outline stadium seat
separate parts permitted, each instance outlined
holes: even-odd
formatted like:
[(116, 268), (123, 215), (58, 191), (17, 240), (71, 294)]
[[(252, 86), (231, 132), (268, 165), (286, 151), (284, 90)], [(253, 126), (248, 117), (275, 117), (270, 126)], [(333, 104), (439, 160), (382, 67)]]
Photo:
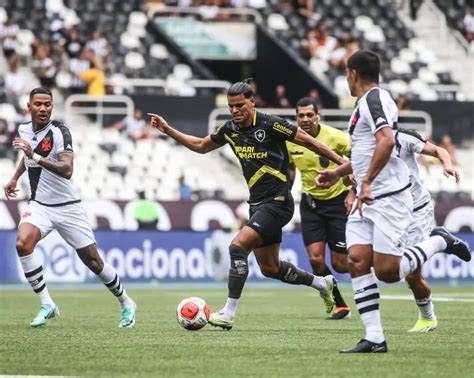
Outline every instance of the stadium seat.
[(143, 27), (147, 24), (148, 20), (148, 19), (145, 13), (138, 11), (134, 11), (129, 14), (129, 24), (134, 25), (138, 25)]
[(67, 89), (71, 87), (72, 79), (73, 79), (71, 74), (67, 71), (62, 70), (57, 73), (55, 80), (56, 80), (56, 85), (60, 88)]
[(155, 43), (150, 46), (149, 53), (150, 56), (155, 59), (162, 60), (168, 59), (169, 55), (168, 49), (163, 44)]
[(379, 43), (385, 42), (385, 36), (383, 30), (379, 27), (381, 26), (375, 26), (375, 25), (370, 28), (369, 29), (364, 31), (364, 38), (370, 42), (374, 42)]
[(408, 63), (413, 63), (417, 61), (417, 53), (411, 49), (409, 48), (405, 48), (401, 50), (400, 49), (399, 55), (400, 59)]
[(390, 67), (393, 72), (397, 74), (409, 74), (412, 72), (411, 67), (406, 61), (402, 60), (399, 58), (394, 58), (390, 63)]
[(188, 80), (192, 78), (192, 71), (190, 67), (188, 65), (184, 64), (178, 64), (174, 66), (173, 73), (176, 78), (183, 81)]
[(401, 80), (394, 80), (390, 81), (388, 86), (389, 90), (394, 96), (395, 97), (399, 95), (405, 95), (408, 90), (408, 85), (405, 81)]
[(310, 61), (310, 68), (315, 74), (320, 75), (324, 74), (329, 68), (329, 64), (327, 59), (319, 59), (315, 57), (312, 57)]
[(288, 30), (289, 26), (285, 18), (282, 14), (277, 13), (273, 13), (271, 14), (270, 14), (267, 20), (268, 27), (273, 30), (277, 31)]
[(2, 118), (8, 122), (14, 122), (17, 116), (17, 113), (14, 106), (12, 104), (8, 103), (4, 103), (0, 104), (0, 114), (1, 118)]
[(126, 31), (121, 34), (120, 41), (121, 45), (127, 49), (132, 49), (139, 48), (141, 45), (140, 41), (136, 35), (131, 34)]
[(133, 70), (138, 70), (142, 69), (145, 65), (145, 61), (144, 57), (140, 53), (134, 52), (129, 52), (125, 57), (125, 66), (130, 69)]
[(144, 38), (145, 37), (147, 33), (144, 25), (136, 24), (128, 24), (127, 31), (127, 33), (135, 37), (142, 38)]
[(360, 15), (355, 18), (355, 28), (363, 32), (368, 31), (373, 26), (373, 22), (371, 18), (365, 15)]
[(418, 78), (429, 84), (434, 84), (439, 83), (439, 79), (435, 72), (431, 71), (428, 67), (423, 67), (419, 70), (418, 74)]
[(2, 24), (3, 25), (7, 19), (8, 15), (6, 11), (3, 7), (0, 7), (0, 24)]

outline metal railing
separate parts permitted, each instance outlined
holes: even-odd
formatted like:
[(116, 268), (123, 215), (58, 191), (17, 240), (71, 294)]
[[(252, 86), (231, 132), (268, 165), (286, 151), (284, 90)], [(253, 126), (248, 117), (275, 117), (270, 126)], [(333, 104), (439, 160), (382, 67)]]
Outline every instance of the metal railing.
[[(157, 78), (156, 79), (142, 78), (131, 78), (121, 77), (120, 80), (116, 80), (115, 81), (113, 77), (106, 80), (106, 84), (121, 88), (150, 87), (167, 89), (167, 85), (166, 80)], [(192, 79), (190, 80), (186, 80), (186, 84), (194, 88), (222, 89), (226, 90), (230, 87), (231, 83), (227, 81), (223, 80), (206, 80)]]
[[(65, 118), (66, 124), (71, 125), (74, 115), (92, 115), (97, 116), (95, 123), (102, 127), (104, 126), (103, 121), (103, 115), (121, 115), (129, 117), (133, 117), (134, 111), (134, 102), (130, 97), (122, 95), (115, 95), (93, 96), (82, 94), (75, 94), (68, 97), (65, 102)], [(122, 106), (104, 106), (104, 104), (122, 104)], [(92, 104), (95, 106), (87, 106), (87, 104)]]
[[(428, 112), (407, 110), (405, 111), (400, 111), (398, 125), (404, 128), (413, 129), (425, 136), (432, 136), (432, 119)], [(321, 122), (325, 123), (342, 130), (347, 130), (349, 120), (352, 113), (351, 109), (324, 109), (321, 113)], [(221, 125), (226, 121), (231, 119), (228, 108), (215, 108), (209, 115), (208, 121), (209, 133), (213, 133), (217, 127)], [(295, 109), (264, 108), (258, 110), (265, 113), (279, 116), (290, 119), (295, 123)]]
[[(147, 12), (147, 17), (151, 19), (162, 14), (173, 14), (182, 15), (182, 14), (199, 16), (200, 14), (199, 7), (185, 7), (163, 6), (160, 4), (152, 4)], [(219, 14), (227, 15), (242, 16), (248, 16), (253, 18), (256, 23), (260, 23), (263, 21), (262, 17), (259, 12), (254, 9), (248, 8), (219, 8)]]

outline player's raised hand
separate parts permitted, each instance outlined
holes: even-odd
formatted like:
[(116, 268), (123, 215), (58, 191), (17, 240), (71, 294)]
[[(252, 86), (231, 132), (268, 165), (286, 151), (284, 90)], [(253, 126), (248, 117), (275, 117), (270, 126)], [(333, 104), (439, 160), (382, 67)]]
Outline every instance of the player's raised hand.
[(15, 138), (12, 144), (14, 148), (18, 150), (22, 150), (28, 158), (31, 158), (33, 156), (34, 152), (29, 143), (26, 141), (22, 139), (18, 138)]
[(336, 183), (339, 178), (339, 176), (334, 168), (330, 170), (324, 170), (320, 171), (316, 177), (315, 182), (318, 187), (325, 189), (330, 187)]
[(16, 189), (17, 183), (17, 181), (13, 179), (11, 179), (4, 187), (4, 193), (7, 200), (11, 198), (13, 198), (17, 197), (17, 193), (19, 190), (20, 189)]
[(455, 177), (456, 183), (459, 183), (460, 179), (460, 175), (459, 171), (453, 168), (451, 168), (443, 167), (443, 174), (447, 177), (451, 176)]
[(364, 204), (370, 205), (374, 203), (374, 198), (371, 191), (371, 187), (369, 183), (365, 182), (362, 182), (360, 192), (358, 198), (357, 206), (355, 206), (352, 212), (352, 214), (356, 211), (358, 210), (361, 217), (362, 219), (363, 215), (362, 209), (363, 205)]
[(171, 128), (168, 124), (166, 120), (164, 118), (157, 114), (151, 113), (147, 113), (150, 118), (152, 127), (153, 127), (166, 134), (167, 134), (167, 131)]

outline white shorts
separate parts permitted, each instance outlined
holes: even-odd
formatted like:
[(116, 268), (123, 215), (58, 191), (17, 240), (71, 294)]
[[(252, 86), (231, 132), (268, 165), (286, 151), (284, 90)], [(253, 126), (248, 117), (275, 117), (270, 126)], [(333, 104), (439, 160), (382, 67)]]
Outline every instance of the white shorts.
[(403, 192), (377, 200), (370, 206), (364, 205), (362, 209), (363, 213), (363, 218), (361, 218), (358, 211), (349, 216), (346, 227), (346, 237), (347, 249), (354, 245), (372, 245), (375, 252), (399, 256), (402, 256), (406, 246), (408, 229), (412, 221), (412, 197), (409, 190), (404, 190)]
[(63, 239), (76, 250), (90, 245), (96, 243), (92, 230), (88, 222), (87, 216), (85, 211), (79, 203), (56, 207), (44, 206), (37, 203), (32, 200), (28, 205), (25, 211), (21, 216), (20, 225), (24, 223), (29, 223), (39, 228), (42, 238), (46, 237), (53, 229), (56, 229)]
[(417, 211), (413, 212), (413, 218), (408, 230), (408, 234), (407, 247), (411, 247), (419, 243), (428, 239), (432, 230), (434, 226), (434, 208), (431, 200), (426, 206), (421, 209)]

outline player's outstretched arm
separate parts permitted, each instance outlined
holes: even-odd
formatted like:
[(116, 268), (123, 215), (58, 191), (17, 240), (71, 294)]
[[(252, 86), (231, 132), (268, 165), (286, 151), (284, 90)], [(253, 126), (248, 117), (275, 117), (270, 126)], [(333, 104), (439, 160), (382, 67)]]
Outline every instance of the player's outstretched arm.
[(191, 150), (195, 152), (204, 154), (220, 147), (221, 146), (213, 142), (209, 136), (202, 138), (196, 137), (191, 135), (185, 134), (171, 127), (164, 118), (156, 114), (152, 113), (147, 113), (150, 116), (152, 128), (153, 127), (157, 129), (163, 133), (168, 135), (179, 143)]
[(18, 180), (25, 171), (26, 169), (24, 162), (24, 159), (20, 159), (20, 160), (13, 176), (9, 181), (4, 187), (4, 193), (7, 200), (11, 198), (13, 198), (17, 197), (17, 193), (19, 189), (16, 189), (17, 183)]
[(459, 171), (453, 168), (451, 158), (447, 150), (439, 146), (433, 144), (429, 142), (427, 142), (424, 147), (421, 153), (424, 155), (432, 156), (438, 158), (442, 164), (443, 168), (443, 172), (446, 177), (452, 176), (455, 177), (456, 183), (459, 183), (460, 179), (460, 175)]
[(26, 156), (30, 159), (34, 160), (37, 164), (46, 169), (66, 179), (70, 179), (72, 175), (73, 171), (73, 155), (71, 152), (67, 152), (61, 153), (58, 157), (58, 161), (53, 161), (43, 157), (34, 152), (28, 142), (24, 140), (18, 138), (13, 141), (13, 146), (15, 149), (22, 150)]
[(324, 144), (316, 140), (299, 127), (293, 142), (300, 145), (305, 147), (311, 150), (317, 154), (328, 158), (330, 160), (339, 165), (343, 165), (346, 161), (327, 146)]

